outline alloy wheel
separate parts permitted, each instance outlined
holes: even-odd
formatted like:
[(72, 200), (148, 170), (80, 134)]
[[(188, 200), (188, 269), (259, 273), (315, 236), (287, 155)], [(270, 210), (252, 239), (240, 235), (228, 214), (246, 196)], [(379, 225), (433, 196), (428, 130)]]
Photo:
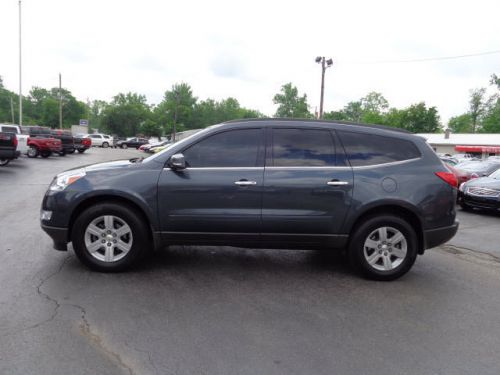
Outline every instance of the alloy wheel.
[(363, 252), (365, 259), (370, 266), (379, 271), (390, 271), (400, 266), (405, 259), (407, 255), (408, 246), (406, 238), (402, 232), (392, 227), (386, 227), (385, 226), (376, 229), (369, 234), (364, 243)]
[(90, 222), (85, 231), (84, 239), (86, 248), (90, 255), (99, 260), (105, 262), (115, 262), (125, 257), (132, 247), (133, 243), (133, 237), (131, 228), (124, 220), (116, 216), (110, 215), (105, 215), (98, 217)]

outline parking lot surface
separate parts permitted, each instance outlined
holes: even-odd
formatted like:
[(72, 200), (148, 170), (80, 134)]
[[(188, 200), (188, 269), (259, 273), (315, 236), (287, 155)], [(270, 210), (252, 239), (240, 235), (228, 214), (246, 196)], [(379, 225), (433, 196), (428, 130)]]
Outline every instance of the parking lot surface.
[(134, 157), (140, 154), (134, 150), (93, 149), (84, 154), (33, 160), (22, 157), (0, 171), (0, 374), (383, 374), (500, 374), (500, 324), (498, 318), (500, 306), (500, 216), (459, 212), (461, 230), (450, 243), (426, 253), (405, 277), (390, 283), (367, 281), (354, 274), (342, 255), (316, 251), (245, 250), (223, 247), (172, 247), (157, 254), (133, 271), (119, 274), (101, 274), (89, 271), (76, 260), (72, 252), (57, 252), (39, 226), (40, 202), (55, 173), (84, 164)]

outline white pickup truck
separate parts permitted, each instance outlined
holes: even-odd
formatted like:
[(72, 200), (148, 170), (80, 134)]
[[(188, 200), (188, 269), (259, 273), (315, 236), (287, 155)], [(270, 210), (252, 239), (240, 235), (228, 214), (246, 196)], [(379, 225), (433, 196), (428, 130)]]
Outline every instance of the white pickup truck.
[(18, 141), (18, 143), (17, 150), (21, 152), (21, 154), (26, 154), (28, 150), (28, 146), (27, 143), (29, 136), (25, 134), (22, 134), (20, 127), (18, 125), (8, 124), (0, 124), (0, 132), (12, 133), (16, 134)]

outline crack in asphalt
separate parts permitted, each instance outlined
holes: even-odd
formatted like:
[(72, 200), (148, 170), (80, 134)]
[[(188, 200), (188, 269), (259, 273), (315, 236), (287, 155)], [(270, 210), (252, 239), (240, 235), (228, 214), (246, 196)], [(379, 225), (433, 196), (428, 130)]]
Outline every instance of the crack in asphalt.
[(60, 273), (66, 264), (68, 260), (72, 258), (71, 256), (67, 256), (61, 263), (56, 271), (41, 279), (39, 283), (36, 287), (37, 294), (43, 297), (55, 305), (53, 312), (50, 317), (27, 327), (22, 328), (13, 332), (9, 332), (5, 334), (0, 336), (0, 337), (4, 337), (11, 336), (15, 334), (37, 328), (45, 324), (54, 320), (58, 313), (59, 309), (61, 305), (58, 301), (42, 291), (42, 288), (45, 283), (53, 277)]
[(490, 253), (464, 247), (449, 244), (445, 244), (438, 247), (438, 249), (456, 255), (468, 255), (474, 257), (483, 261), (497, 265), (500, 263), (500, 257), (497, 256)]
[(125, 341), (125, 345), (130, 348), (140, 353), (144, 353), (148, 356), (148, 360), (150, 364), (154, 369), (154, 373), (157, 374), (171, 374), (175, 375), (175, 372), (173, 372), (167, 369), (165, 373), (165, 369), (162, 373), (160, 371), (152, 359), (151, 353), (150, 352), (146, 350), (140, 349), (134, 345), (135, 346), (131, 346), (128, 341)]

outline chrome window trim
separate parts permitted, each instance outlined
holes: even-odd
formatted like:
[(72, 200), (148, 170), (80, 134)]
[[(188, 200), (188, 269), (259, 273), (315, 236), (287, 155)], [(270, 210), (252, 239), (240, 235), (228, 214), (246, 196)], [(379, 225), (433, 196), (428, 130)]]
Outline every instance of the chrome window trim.
[(422, 157), (417, 157), (419, 158), (415, 158), (398, 161), (391, 162), (385, 163), (377, 164), (362, 166), (355, 166), (351, 168), (355, 169), (362, 169), (377, 168), (387, 166), (399, 165), (408, 163), (422, 159)]
[[(181, 170), (230, 170), (264, 170), (264, 167), (185, 167), (187, 168)], [(164, 171), (165, 169), (169, 170), (172, 170), (172, 168), (168, 167), (164, 167)]]

